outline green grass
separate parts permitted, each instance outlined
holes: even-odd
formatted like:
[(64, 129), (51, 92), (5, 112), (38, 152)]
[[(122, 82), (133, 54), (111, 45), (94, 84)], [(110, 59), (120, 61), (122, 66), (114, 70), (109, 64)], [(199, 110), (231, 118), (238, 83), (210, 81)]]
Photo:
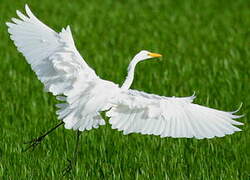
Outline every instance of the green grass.
[(236, 109), (242, 101), (243, 105), (240, 113), (247, 115), (239, 121), (244, 122), (243, 131), (221, 138), (217, 138), (206, 140), (161, 138), (136, 134), (125, 136), (120, 132), (111, 129), (109, 124), (82, 134), (79, 156), (75, 172), (64, 178), (81, 179), (207, 179), (243, 180), (250, 179), (250, 136), (249, 132), (250, 84), (250, 2), (246, 0), (178, 0), (174, 1), (168, 0), (142, 0), (70, 1), (62, 0), (24, 1), (1, 0), (0, 5), (0, 88), (0, 179), (63, 179), (61, 172), (66, 165), (67, 158), (71, 157), (74, 150), (75, 136), (76, 132), (62, 128), (57, 129), (54, 133), (47, 137), (45, 141), (32, 152), (21, 152), (26, 146), (22, 143), (39, 135), (59, 122), (55, 114), (55, 98), (50, 94), (43, 92), (43, 85), (39, 82), (21, 54), (17, 51), (9, 37), (4, 23), (14, 16), (16, 9), (24, 10), (24, 4), (28, 3), (35, 14), (44, 22), (57, 31), (69, 24), (72, 30), (77, 47), (88, 63), (100, 77), (121, 84), (125, 78), (127, 65), (134, 54), (143, 49), (164, 54), (162, 61), (152, 61), (141, 63), (137, 66), (135, 78), (132, 88), (162, 95), (171, 96), (189, 96), (195, 91), (198, 96), (195, 102), (204, 105), (228, 111)]

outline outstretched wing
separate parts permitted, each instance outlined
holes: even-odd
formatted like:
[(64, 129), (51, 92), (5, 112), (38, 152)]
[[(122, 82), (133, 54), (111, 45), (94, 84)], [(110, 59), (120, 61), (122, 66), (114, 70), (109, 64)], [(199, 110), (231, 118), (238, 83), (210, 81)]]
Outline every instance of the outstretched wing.
[[(105, 105), (105, 101), (111, 93), (109, 92), (110, 87), (116, 87), (116, 85), (107, 81), (101, 80), (87, 64), (80, 55), (75, 46), (69, 26), (58, 34), (54, 31), (37, 19), (26, 4), (25, 8), (27, 16), (18, 11), (17, 14), (20, 19), (13, 18), (11, 23), (6, 23), (11, 37), (19, 51), (25, 56), (27, 61), (35, 72), (38, 78), (44, 85), (46, 90), (56, 95), (59, 100), (66, 101), (66, 103), (56, 105), (60, 108), (57, 113), (60, 119), (62, 119), (65, 123), (66, 128), (78, 130), (90, 129), (93, 127), (98, 127), (99, 124), (106, 124), (98, 113)], [(100, 88), (105, 92), (107, 92), (104, 96), (99, 94)]]
[(232, 119), (242, 117), (232, 114), (236, 112), (226, 112), (206, 107), (192, 103), (194, 96), (182, 98), (172, 97), (166, 97), (155, 95), (133, 90), (129, 90), (121, 93), (118, 99), (114, 104), (113, 108), (107, 114), (110, 118), (109, 122), (112, 124), (112, 128), (120, 130), (125, 134), (135, 133), (159, 135), (162, 137), (170, 137), (179, 138), (184, 137), (189, 138), (193, 137), (199, 139), (206, 138), (221, 137), (227, 134), (231, 134), (236, 131), (240, 131), (241, 130), (233, 125), (241, 125), (243, 124)]

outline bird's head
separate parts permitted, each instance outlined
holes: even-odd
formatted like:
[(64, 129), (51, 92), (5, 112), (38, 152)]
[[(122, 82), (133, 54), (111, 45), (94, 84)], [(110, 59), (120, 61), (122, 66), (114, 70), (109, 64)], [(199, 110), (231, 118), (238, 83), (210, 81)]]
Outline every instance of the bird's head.
[(145, 50), (140, 51), (136, 56), (135, 56), (138, 61), (141, 61), (152, 58), (158, 58), (162, 56), (161, 54), (155, 53), (150, 52)]

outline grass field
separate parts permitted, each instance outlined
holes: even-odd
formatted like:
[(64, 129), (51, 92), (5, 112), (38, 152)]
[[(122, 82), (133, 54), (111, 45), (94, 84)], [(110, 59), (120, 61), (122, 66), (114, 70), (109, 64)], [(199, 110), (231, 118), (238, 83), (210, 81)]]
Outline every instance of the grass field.
[[(0, 179), (141, 179), (218, 179), (233, 180), (240, 179), (245, 180), (250, 179), (250, 136), (249, 132), (250, 84), (250, 1), (244, 0), (195, 0), (160, 0), (156, 1), (144, 0), (115, 0), (75, 1), (60, 0), (27, 1), (1, 0), (0, 7), (0, 122)], [(236, 110), (242, 101), (244, 103), (240, 113), (247, 115), (239, 121), (244, 122), (243, 131), (222, 138), (204, 139), (206, 140), (161, 138), (136, 134), (125, 136), (120, 132), (111, 129), (109, 124), (82, 134), (80, 150), (75, 171), (70, 175), (63, 177), (61, 173), (67, 162), (67, 158), (71, 158), (74, 148), (76, 132), (62, 128), (57, 129), (54, 133), (47, 137), (45, 141), (32, 152), (21, 152), (26, 147), (23, 143), (41, 134), (59, 122), (55, 114), (56, 99), (50, 94), (43, 92), (43, 85), (39, 82), (22, 55), (18, 53), (7, 33), (7, 29), (4, 23), (15, 15), (15, 9), (24, 10), (24, 3), (28, 3), (33, 12), (44, 22), (57, 31), (69, 24), (72, 30), (78, 49), (89, 64), (101, 78), (111, 80), (121, 85), (125, 77), (127, 65), (133, 56), (141, 49), (145, 49), (163, 54), (162, 61), (151, 61), (142, 63), (137, 66), (134, 83), (131, 88), (167, 96), (191, 96), (195, 90), (197, 96), (196, 103), (228, 111)]]

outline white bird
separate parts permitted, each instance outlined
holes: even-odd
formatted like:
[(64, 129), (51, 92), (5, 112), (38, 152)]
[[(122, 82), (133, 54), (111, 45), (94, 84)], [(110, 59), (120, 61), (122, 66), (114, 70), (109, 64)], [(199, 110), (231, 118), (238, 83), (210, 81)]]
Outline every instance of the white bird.
[(64, 103), (56, 104), (59, 109), (57, 112), (58, 118), (64, 122), (65, 128), (82, 131), (91, 129), (106, 124), (99, 112), (107, 111), (106, 115), (110, 117), (109, 122), (114, 129), (122, 130), (124, 134), (135, 133), (159, 135), (160, 137), (187, 138), (194, 138), (201, 139), (206, 138), (221, 137), (241, 130), (233, 125), (243, 125), (243, 123), (233, 120), (242, 117), (234, 114), (236, 112), (226, 112), (206, 107), (193, 103), (194, 96), (181, 98), (175, 97), (165, 97), (129, 89), (133, 81), (135, 68), (138, 62), (152, 58), (162, 56), (158, 54), (143, 50), (139, 52), (132, 60), (128, 68), (128, 74), (125, 81), (121, 87), (114, 83), (100, 78), (96, 74), (94, 70), (90, 68), (80, 55), (75, 46), (69, 26), (58, 33), (47, 26), (35, 17), (27, 5), (25, 7), (27, 16), (18, 11), (16, 12), (20, 19), (12, 18), (12, 22), (6, 23), (8, 27), (8, 31), (18, 50), (23, 54), (40, 81), (44, 84), (46, 91), (51, 92), (56, 98)]

